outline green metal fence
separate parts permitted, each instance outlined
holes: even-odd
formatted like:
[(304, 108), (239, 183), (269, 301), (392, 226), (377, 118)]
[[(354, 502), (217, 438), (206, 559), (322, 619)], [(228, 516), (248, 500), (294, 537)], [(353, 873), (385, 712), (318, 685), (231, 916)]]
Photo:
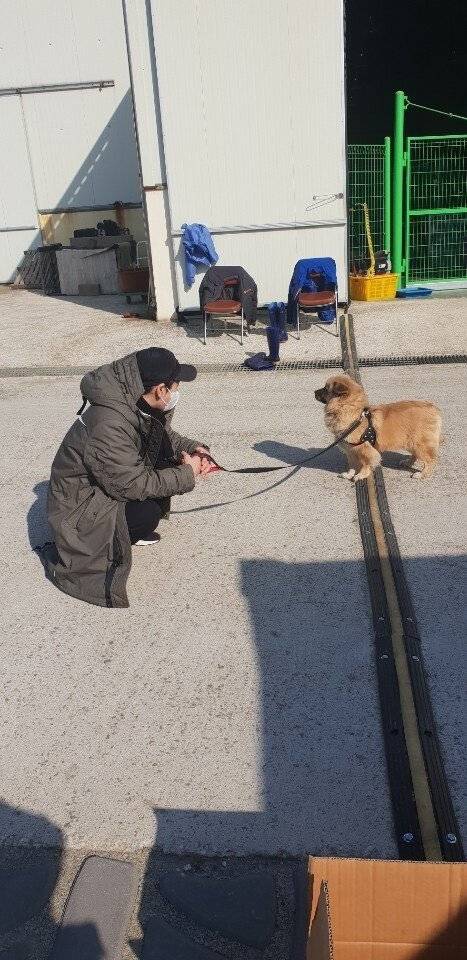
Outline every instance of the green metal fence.
[(467, 136), (454, 135), (442, 137), (407, 137), (406, 165), (405, 258), (402, 265), (403, 280), (406, 284), (455, 281), (467, 280)]
[(371, 231), (375, 250), (389, 250), (390, 235), (390, 139), (388, 136), (383, 144), (367, 144), (349, 145), (347, 154), (348, 170), (348, 215), (349, 261), (350, 269), (355, 261), (369, 257), (364, 224), (362, 205), (365, 201), (368, 205)]

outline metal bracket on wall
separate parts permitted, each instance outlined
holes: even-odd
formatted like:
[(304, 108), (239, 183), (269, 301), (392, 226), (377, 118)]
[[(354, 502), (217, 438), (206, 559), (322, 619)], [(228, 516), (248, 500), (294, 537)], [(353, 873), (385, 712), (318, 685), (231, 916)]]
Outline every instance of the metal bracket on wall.
[[(254, 232), (284, 231), (298, 229), (307, 229), (319, 227), (338, 227), (347, 226), (347, 219), (331, 219), (325, 220), (288, 221), (273, 223), (242, 225), (211, 227), (207, 227), (210, 233), (220, 235), (237, 234), (241, 233)], [(181, 229), (171, 233), (172, 238), (181, 237), (183, 232)]]
[(23, 231), (37, 231), (37, 224), (31, 226), (3, 227), (0, 228), (0, 233), (20, 232)]
[(55, 92), (64, 92), (72, 90), (101, 89), (115, 86), (115, 80), (96, 80), (96, 81), (68, 82), (53, 84), (44, 84), (28, 86), (20, 86), (5, 88), (0, 88), (0, 97), (9, 96)]
[[(84, 206), (69, 206), (50, 208), (42, 208), (38, 210), (38, 214), (42, 216), (62, 214), (70, 214), (85, 213), (105, 211), (115, 211), (115, 203), (103, 203), (103, 204)], [(142, 202), (123, 202), (122, 206), (125, 210), (130, 209), (142, 209)]]

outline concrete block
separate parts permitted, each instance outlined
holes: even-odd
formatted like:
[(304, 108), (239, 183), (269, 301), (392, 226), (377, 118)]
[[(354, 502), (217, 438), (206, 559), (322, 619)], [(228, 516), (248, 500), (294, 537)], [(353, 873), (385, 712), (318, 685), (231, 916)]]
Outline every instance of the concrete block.
[(16, 846), (3, 851), (0, 869), (0, 937), (4, 936), (7, 932), (27, 922), (30, 918), (44, 909), (53, 891), (59, 870), (60, 860), (60, 848), (32, 848)]
[(201, 944), (195, 942), (156, 916), (149, 922), (144, 939), (143, 946), (142, 960), (181, 960), (221, 960), (221, 955), (212, 951)]
[(105, 251), (101, 253), (80, 249), (65, 248), (57, 252), (57, 263), (62, 294), (71, 296), (79, 294), (79, 284), (100, 284), (101, 294), (113, 294), (121, 292), (119, 282), (116, 254), (114, 250)]
[(55, 960), (95, 960), (99, 957), (106, 958), (116, 958), (121, 956), (136, 895), (138, 877), (137, 870), (132, 863), (91, 855), (84, 862), (72, 887), (50, 959)]
[(98, 242), (101, 238), (95, 236), (93, 237), (74, 237), (70, 238), (70, 247), (74, 249), (95, 249), (99, 245)]
[(160, 881), (160, 891), (166, 899), (194, 921), (212, 931), (218, 932), (223, 936), (253, 947), (264, 947), (274, 934), (276, 906), (276, 884), (274, 874), (264, 871), (255, 871), (250, 875), (230, 877), (215, 877), (186, 874), (177, 870), (171, 870), (162, 875)]
[(120, 246), (120, 245), (129, 244), (133, 241), (133, 237), (130, 235), (118, 235), (114, 236), (100, 236), (94, 239), (97, 241), (96, 246), (99, 248), (109, 247), (116, 244)]
[(98, 283), (80, 283), (78, 286), (78, 295), (83, 296), (95, 296), (100, 295), (101, 291), (100, 284)]

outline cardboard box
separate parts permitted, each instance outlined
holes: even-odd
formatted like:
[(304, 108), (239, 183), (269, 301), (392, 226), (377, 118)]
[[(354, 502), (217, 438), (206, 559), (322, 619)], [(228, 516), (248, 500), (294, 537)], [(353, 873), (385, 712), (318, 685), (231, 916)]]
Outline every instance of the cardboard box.
[(467, 864), (310, 858), (308, 867), (310, 921), (306, 956), (307, 960), (462, 960), (467, 958)]

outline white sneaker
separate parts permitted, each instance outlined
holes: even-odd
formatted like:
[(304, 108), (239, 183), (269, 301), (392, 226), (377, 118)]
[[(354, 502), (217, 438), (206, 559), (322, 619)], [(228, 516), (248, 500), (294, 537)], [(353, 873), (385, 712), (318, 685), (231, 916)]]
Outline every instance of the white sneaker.
[(150, 534), (145, 537), (140, 539), (133, 544), (133, 546), (139, 546), (154, 545), (158, 543), (161, 538), (158, 533), (154, 532), (153, 534)]

